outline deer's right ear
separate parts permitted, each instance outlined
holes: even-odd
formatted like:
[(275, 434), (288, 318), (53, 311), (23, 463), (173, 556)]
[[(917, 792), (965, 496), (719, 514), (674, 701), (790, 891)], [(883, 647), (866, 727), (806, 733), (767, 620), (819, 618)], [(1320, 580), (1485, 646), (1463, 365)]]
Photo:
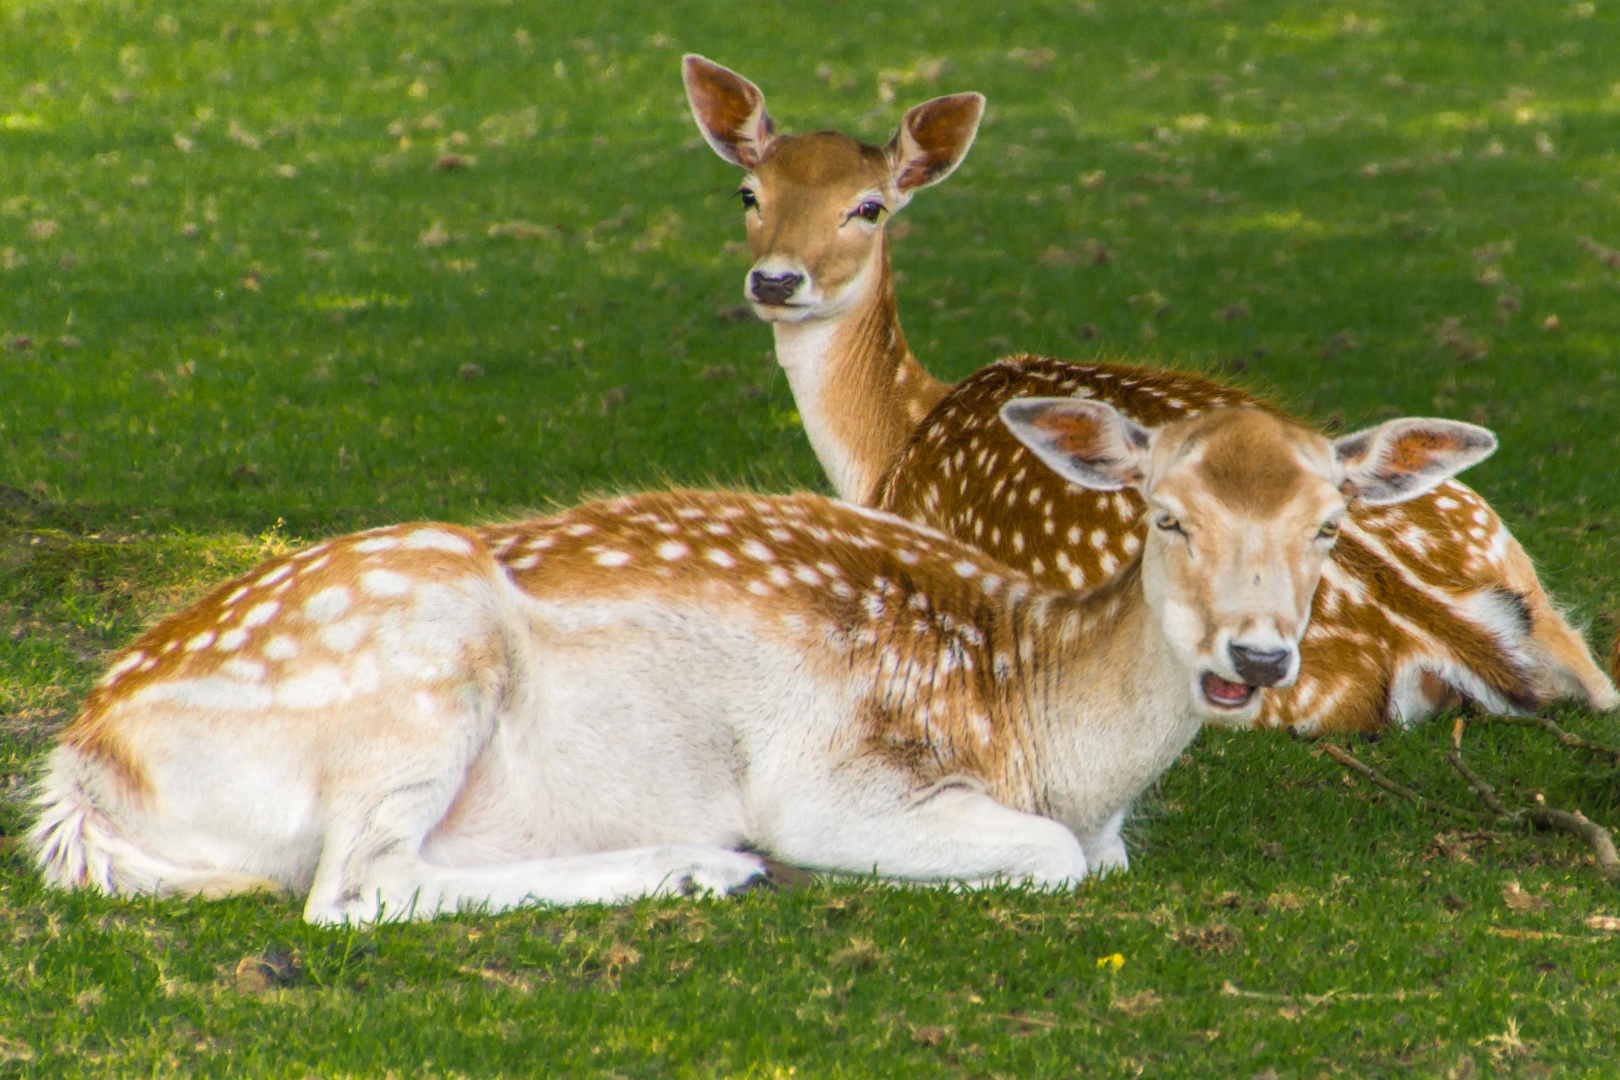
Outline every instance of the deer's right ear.
[(1135, 423), (1104, 402), (1074, 398), (1022, 398), (1005, 404), (999, 414), (1011, 433), (1063, 478), (1090, 489), (1110, 492), (1126, 487), (1140, 488), (1148, 475), (1154, 432)]
[(1438, 419), (1405, 418), (1387, 421), (1379, 426), (1338, 438), (1332, 445), (1342, 476), (1342, 491), (1370, 505), (1387, 505), (1406, 501), (1428, 492), (1453, 475), (1485, 459), (1497, 448), (1497, 438), (1487, 429), (1458, 421)]
[(965, 157), (973, 142), (985, 108), (985, 97), (977, 93), (964, 93), (934, 99), (914, 107), (905, 114), (898, 130), (886, 149), (895, 188), (903, 198), (920, 189), (942, 181), (954, 171)]
[(683, 58), (682, 73), (689, 103), (698, 126), (711, 147), (725, 160), (746, 169), (757, 166), (775, 135), (775, 126), (768, 114), (763, 93), (748, 80), (724, 67), (694, 53)]

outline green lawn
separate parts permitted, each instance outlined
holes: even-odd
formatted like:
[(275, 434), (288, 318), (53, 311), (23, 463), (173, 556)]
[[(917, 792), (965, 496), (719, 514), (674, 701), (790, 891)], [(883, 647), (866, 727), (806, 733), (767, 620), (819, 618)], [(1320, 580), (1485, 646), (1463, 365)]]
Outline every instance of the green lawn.
[[(1287, 736), (1207, 733), (1158, 784), (1130, 831), (1134, 870), (1067, 895), (909, 890), (848, 881), (744, 898), (452, 919), (352, 934), (304, 927), (296, 901), (124, 902), (43, 892), (21, 853), (22, 791), (109, 651), (213, 582), (292, 542), (408, 517), (483, 521), (605, 490), (675, 483), (825, 488), (763, 328), (738, 315), (745, 264), (733, 171), (703, 145), (685, 110), (677, 60), (698, 50), (760, 83), (780, 124), (885, 138), (910, 103), (973, 88), (991, 101), (978, 144), (961, 171), (908, 207), (895, 253), (908, 338), (927, 367), (954, 379), (1013, 349), (1194, 366), (1266, 391), (1329, 426), (1412, 412), (1488, 423), (1504, 448), (1465, 478), (1489, 497), (1605, 652), (1620, 616), (1620, 576), (1605, 551), (1620, 522), (1620, 368), (1620, 9), (1610, 3), (1040, 3), (1024, 5), (428, 2), (8, 0), (0, 9), (0, 632), (0, 1076), (871, 1076), (1602, 1077), (1620, 1075), (1620, 936), (1586, 924), (1620, 912), (1620, 895), (1569, 837), (1485, 831), (1396, 802)], [(1470, 723), (1468, 757), (1517, 806), (1534, 796), (1620, 827), (1620, 768), (1528, 730)], [(1353, 751), (1429, 795), (1474, 805), (1443, 757), (1449, 722)], [(1616, 719), (1563, 710), (1565, 727), (1620, 743)]]

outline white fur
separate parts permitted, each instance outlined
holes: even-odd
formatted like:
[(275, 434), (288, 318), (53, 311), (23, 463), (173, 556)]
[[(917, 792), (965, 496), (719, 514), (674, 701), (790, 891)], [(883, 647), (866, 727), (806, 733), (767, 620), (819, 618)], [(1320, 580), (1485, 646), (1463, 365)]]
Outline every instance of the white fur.
[[(265, 624), (263, 646), (169, 653), (160, 635), (142, 645), (175, 665), (129, 693), (113, 686), (86, 725), (121, 751), (101, 754), (72, 740), (54, 753), (37, 797), (31, 845), (48, 881), (114, 893), (233, 892), (256, 883), (307, 894), (305, 916), (317, 923), (428, 916), (469, 906), (614, 902), (634, 895), (735, 887), (759, 872), (747, 844), (791, 863), (919, 881), (1014, 880), (1056, 888), (1129, 863), (1120, 831), (1130, 804), (1175, 760), (1205, 719), (1231, 720), (1197, 693), (1197, 673), (1167, 638), (1178, 593), (1157, 567), (1166, 539), (1149, 541), (1141, 583), (1084, 599), (1037, 589), (1000, 567), (994, 588), (966, 584), (994, 563), (938, 534), (899, 519), (805, 497), (751, 503), (688, 496), (672, 516), (689, 523), (685, 536), (720, 544), (708, 507), (761, 544), (788, 522), (823, 551), (792, 563), (696, 559), (687, 562), (708, 579), (669, 588), (628, 553), (604, 566), (590, 552), (650, 552), (669, 536), (639, 518), (635, 499), (600, 505), (602, 544), (518, 579), (491, 555), (489, 546), (434, 531), (432, 543), (378, 550), (376, 539), (348, 543), (331, 554), (333, 575), (363, 583), (344, 622), (312, 622), (295, 597), (284, 611), (273, 601), (255, 606), (243, 623)], [(953, 721), (932, 712), (954, 710), (957, 747), (976, 745), (984, 774), (935, 781), (873, 750), (873, 708), (908, 710), (917, 731)], [(972, 697), (952, 672), (993, 663), (998, 697)], [(882, 603), (895, 571), (890, 552), (913, 551), (905, 602)], [(823, 593), (873, 625), (834, 626)], [(743, 584), (761, 575), (787, 591), (755, 602)], [(948, 589), (971, 589), (972, 617), (943, 602)], [(984, 631), (998, 625), (1015, 654), (990, 654)], [(855, 544), (852, 533), (877, 529), (881, 544)], [(587, 536), (593, 529), (546, 522), (542, 527)]]

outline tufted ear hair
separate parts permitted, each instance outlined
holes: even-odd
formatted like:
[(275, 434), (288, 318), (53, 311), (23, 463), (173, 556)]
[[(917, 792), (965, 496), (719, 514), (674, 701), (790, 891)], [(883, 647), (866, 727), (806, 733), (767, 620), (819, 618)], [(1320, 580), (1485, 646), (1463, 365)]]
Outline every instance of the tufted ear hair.
[(1035, 397), (1013, 400), (1002, 407), (1000, 416), (1013, 435), (1063, 478), (1092, 490), (1109, 491), (1130, 487), (1141, 490), (1149, 473), (1150, 457), (1156, 430), (1140, 426), (1106, 403), (1088, 399)]
[(1370, 505), (1384, 505), (1402, 502), (1426, 493), (1451, 476), (1487, 458), (1498, 447), (1496, 436), (1485, 428), (1462, 422), (1440, 419), (1401, 418), (1339, 438), (1332, 445), (1342, 477), (1341, 491)]
[(763, 93), (750, 81), (724, 67), (696, 54), (686, 54), (682, 64), (682, 75), (692, 113), (705, 139), (722, 159), (746, 169), (757, 166), (775, 135), (775, 126), (768, 114)]
[(885, 150), (896, 190), (905, 199), (913, 192), (942, 181), (956, 169), (971, 148), (985, 108), (985, 98), (979, 93), (964, 93), (934, 99), (915, 106), (905, 114), (897, 131)]

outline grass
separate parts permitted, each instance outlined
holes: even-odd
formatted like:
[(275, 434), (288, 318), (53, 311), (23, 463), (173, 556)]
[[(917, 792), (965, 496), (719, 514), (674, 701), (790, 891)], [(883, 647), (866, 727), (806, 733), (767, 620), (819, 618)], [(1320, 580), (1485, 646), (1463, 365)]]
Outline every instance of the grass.
[[(698, 141), (679, 92), (678, 55), (696, 49), (753, 77), (787, 128), (839, 127), (879, 141), (910, 103), (949, 90), (981, 89), (992, 107), (969, 162), (905, 211), (896, 253), (908, 336), (928, 367), (954, 379), (1012, 348), (1198, 367), (1266, 389), (1328, 425), (1435, 412), (1490, 424), (1504, 449), (1468, 477), (1502, 513), (1603, 647), (1614, 637), (1620, 590), (1606, 538), (1616, 529), (1620, 307), (1620, 112), (1620, 19), (1609, 5), (1119, 3), (778, 5), (300, 2), (163, 4), (10, 0), (0, 18), (0, 637), (0, 858), (0, 1076), (1336, 1076), (1611, 1076), (1620, 1070), (1620, 939), (1585, 926), (1620, 903), (1573, 841), (1461, 829), (1360, 784), (1308, 744), (1270, 735), (1206, 734), (1158, 784), (1131, 830), (1134, 870), (1059, 897), (1003, 889), (967, 895), (839, 881), (772, 895), (453, 919), (355, 934), (305, 928), (292, 900), (124, 902), (43, 892), (20, 854), (21, 789), (109, 651), (213, 582), (296, 540), (414, 516), (476, 521), (611, 488), (718, 481), (778, 488), (823, 486), (762, 327), (732, 321), (744, 269), (731, 172)], [(1620, 826), (1616, 768), (1554, 749), (1540, 733), (1472, 724), (1467, 753), (1518, 804), (1535, 795)], [(1441, 759), (1449, 724), (1354, 749), (1429, 794), (1472, 805)], [(1560, 723), (1615, 742), (1615, 719), (1561, 710)]]

